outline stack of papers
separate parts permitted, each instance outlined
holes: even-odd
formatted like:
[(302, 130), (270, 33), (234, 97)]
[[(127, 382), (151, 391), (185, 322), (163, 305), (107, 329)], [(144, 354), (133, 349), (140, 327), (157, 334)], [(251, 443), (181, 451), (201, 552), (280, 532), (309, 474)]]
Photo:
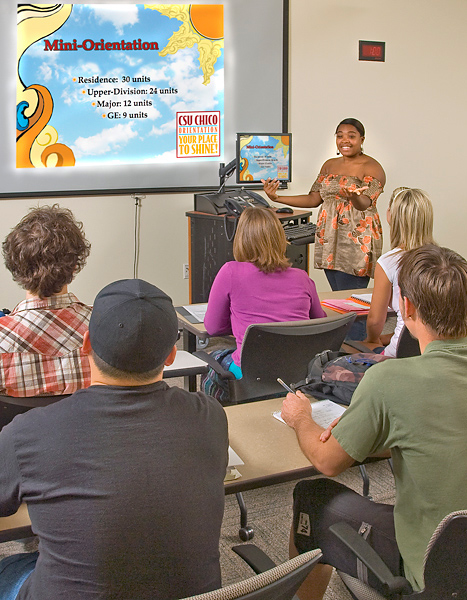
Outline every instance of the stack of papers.
[(203, 323), (207, 308), (207, 303), (203, 303), (201, 304), (197, 304), (182, 306), (175, 307), (176, 311), (180, 314), (191, 323), (195, 324), (199, 324)]
[(370, 306), (362, 303), (356, 300), (351, 297), (346, 299), (326, 299), (321, 301), (322, 306), (329, 308), (337, 312), (342, 313), (355, 312), (358, 314), (368, 314)]

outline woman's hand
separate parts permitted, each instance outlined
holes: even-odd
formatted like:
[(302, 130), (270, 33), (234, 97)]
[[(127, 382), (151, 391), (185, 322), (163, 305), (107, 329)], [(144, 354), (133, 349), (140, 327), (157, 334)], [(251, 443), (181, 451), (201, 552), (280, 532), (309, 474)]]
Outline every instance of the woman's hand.
[(276, 192), (279, 187), (280, 183), (277, 179), (272, 180), (269, 178), (266, 180), (261, 180), (263, 184), (263, 190), (272, 201), (276, 201), (279, 197)]
[(340, 190), (339, 195), (341, 198), (348, 199), (353, 205), (357, 210), (366, 210), (371, 204), (371, 199), (363, 193), (369, 189), (367, 185), (360, 188), (348, 187), (343, 186)]

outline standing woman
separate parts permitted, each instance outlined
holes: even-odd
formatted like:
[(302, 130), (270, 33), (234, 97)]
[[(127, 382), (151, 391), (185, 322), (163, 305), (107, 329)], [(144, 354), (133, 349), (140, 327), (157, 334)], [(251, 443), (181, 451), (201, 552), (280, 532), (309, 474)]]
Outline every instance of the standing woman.
[[(313, 282), (304, 270), (292, 268), (286, 256), (287, 243), (283, 227), (275, 214), (270, 208), (245, 208), (240, 217), (233, 244), (234, 261), (227, 262), (221, 267), (211, 287), (204, 323), (207, 332), (214, 337), (233, 333), (236, 343), (236, 348), (214, 351), (212, 355), (226, 370), (230, 370), (238, 380), (241, 376), (241, 347), (246, 330), (250, 324), (302, 320), (325, 317)], [(202, 379), (202, 390), (222, 401), (228, 401), (228, 388), (226, 382), (221, 380), (212, 369)]]
[(352, 118), (341, 121), (336, 130), (337, 158), (328, 159), (322, 167), (317, 178), (308, 194), (295, 196), (277, 196), (279, 181), (269, 179), (263, 182), (265, 192), (271, 200), (303, 208), (314, 208), (321, 206), (318, 216), (315, 249), (314, 268), (324, 269), (332, 290), (340, 290), (367, 287), (370, 277), (374, 276), (375, 265), (382, 251), (382, 229), (380, 219), (376, 209), (376, 202), (384, 187), (386, 179), (382, 166), (373, 158), (363, 153), (363, 143), (365, 136), (365, 131), (361, 122)]
[[(385, 356), (395, 357), (396, 353), (398, 340), (404, 324), (399, 306), (398, 263), (403, 252), (414, 249), (433, 242), (433, 208), (431, 202), (426, 193), (419, 189), (400, 187), (394, 190), (391, 196), (387, 213), (387, 218), (390, 228), (391, 250), (380, 257), (376, 265), (374, 287), (370, 309), (367, 319), (367, 337), (365, 342), (379, 347), (390, 342), (383, 351)], [(386, 337), (381, 335), (387, 316), (387, 309), (390, 305), (398, 315), (394, 335)]]

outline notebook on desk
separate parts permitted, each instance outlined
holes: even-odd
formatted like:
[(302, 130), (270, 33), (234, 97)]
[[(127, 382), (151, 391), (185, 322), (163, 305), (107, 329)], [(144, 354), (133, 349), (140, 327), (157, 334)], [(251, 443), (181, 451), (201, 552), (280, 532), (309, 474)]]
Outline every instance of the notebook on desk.
[(352, 299), (362, 303), (365, 305), (369, 306), (371, 303), (372, 297), (372, 293), (368, 293), (364, 294), (352, 294), (351, 297)]
[(330, 308), (335, 311), (344, 314), (350, 312), (355, 312), (358, 314), (368, 314), (369, 310), (369, 304), (364, 304), (357, 300), (352, 298), (344, 299), (325, 299), (321, 301), (321, 305), (325, 307)]
[(206, 313), (207, 307), (207, 303), (203, 304), (197, 304), (181, 306), (175, 307), (175, 310), (192, 324), (200, 324), (204, 322), (204, 317)]

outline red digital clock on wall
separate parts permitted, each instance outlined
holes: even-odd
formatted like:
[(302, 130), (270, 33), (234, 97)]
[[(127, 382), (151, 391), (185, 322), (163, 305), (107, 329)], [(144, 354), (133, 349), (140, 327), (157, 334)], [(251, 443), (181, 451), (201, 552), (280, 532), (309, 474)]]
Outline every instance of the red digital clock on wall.
[(368, 61), (374, 61), (385, 62), (385, 42), (363, 41), (359, 40), (359, 60)]

